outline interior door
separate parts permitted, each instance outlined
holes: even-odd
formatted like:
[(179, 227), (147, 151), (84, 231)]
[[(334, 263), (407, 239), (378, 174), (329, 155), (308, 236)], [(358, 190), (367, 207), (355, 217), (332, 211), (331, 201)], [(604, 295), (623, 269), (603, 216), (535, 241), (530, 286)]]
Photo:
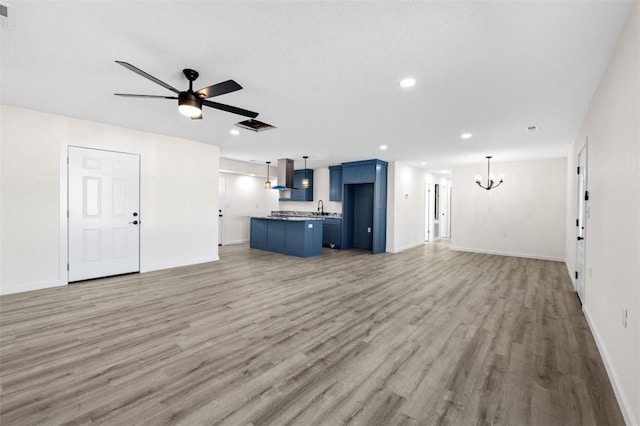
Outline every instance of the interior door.
[(587, 181), (586, 145), (579, 152), (577, 160), (577, 213), (578, 217), (576, 223), (576, 261), (575, 266), (576, 270), (575, 275), (576, 290), (583, 305), (585, 301), (585, 252), (586, 246), (585, 242), (586, 234), (586, 211), (587, 191), (586, 187)]
[(139, 205), (140, 195), (139, 180), (140, 159), (138, 155), (69, 146), (68, 151), (68, 208), (69, 278), (70, 282), (139, 271), (140, 214)]

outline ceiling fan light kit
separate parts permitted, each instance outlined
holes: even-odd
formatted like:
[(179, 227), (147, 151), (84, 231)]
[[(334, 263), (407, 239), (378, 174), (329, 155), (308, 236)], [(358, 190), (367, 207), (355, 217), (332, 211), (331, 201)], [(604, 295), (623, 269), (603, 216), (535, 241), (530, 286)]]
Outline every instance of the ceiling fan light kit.
[(179, 104), (178, 109), (181, 114), (191, 118), (202, 117), (202, 104), (198, 98), (192, 93), (187, 92), (179, 93)]

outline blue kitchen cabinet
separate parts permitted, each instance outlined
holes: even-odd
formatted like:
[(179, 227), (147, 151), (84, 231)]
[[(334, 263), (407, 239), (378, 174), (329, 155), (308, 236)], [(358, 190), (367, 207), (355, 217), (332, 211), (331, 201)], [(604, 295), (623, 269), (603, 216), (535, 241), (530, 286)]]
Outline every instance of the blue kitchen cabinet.
[(326, 218), (323, 223), (323, 246), (327, 247), (336, 248), (341, 248), (341, 219), (335, 218)]
[(380, 160), (367, 160), (365, 161), (361, 161), (346, 163), (342, 163), (342, 178), (343, 184), (352, 184), (375, 183), (376, 173), (376, 168)]
[[(300, 169), (294, 171), (293, 184), (293, 189), (290, 190), (291, 194), (290, 198), (279, 198), (279, 201), (313, 201), (313, 169)], [(309, 180), (309, 188), (302, 188), (302, 181), (305, 177), (305, 170), (306, 172), (306, 176)]]
[(342, 201), (343, 182), (342, 181), (342, 165), (336, 166), (329, 166), (330, 174), (330, 182), (329, 201)]
[(252, 248), (275, 252), (283, 254), (301, 257), (308, 257), (322, 254), (323, 221), (310, 219), (309, 220), (299, 219), (257, 218), (251, 218), (250, 239), (250, 247)]

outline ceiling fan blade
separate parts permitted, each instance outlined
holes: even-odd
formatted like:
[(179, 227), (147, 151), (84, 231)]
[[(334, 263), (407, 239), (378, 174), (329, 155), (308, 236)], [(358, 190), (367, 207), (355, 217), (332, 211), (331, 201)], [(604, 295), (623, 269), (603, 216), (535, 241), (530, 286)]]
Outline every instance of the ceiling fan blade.
[(242, 89), (242, 86), (233, 80), (229, 80), (219, 83), (200, 89), (196, 93), (201, 95), (205, 98), (208, 98), (221, 95), (232, 92)]
[(180, 93), (178, 90), (164, 82), (151, 75), (136, 67), (126, 62), (120, 61), (115, 61), (115, 62), (132, 71), (158, 84), (175, 93)]
[(202, 104), (212, 108), (217, 109), (236, 114), (241, 115), (252, 118), (256, 118), (258, 115), (258, 113), (232, 106), (210, 101), (206, 100), (202, 100)]
[(117, 93), (113, 95), (125, 97), (152, 98), (169, 99), (173, 99), (177, 101), (178, 97), (168, 96), (154, 95), (150, 95), (130, 94), (123, 94)]

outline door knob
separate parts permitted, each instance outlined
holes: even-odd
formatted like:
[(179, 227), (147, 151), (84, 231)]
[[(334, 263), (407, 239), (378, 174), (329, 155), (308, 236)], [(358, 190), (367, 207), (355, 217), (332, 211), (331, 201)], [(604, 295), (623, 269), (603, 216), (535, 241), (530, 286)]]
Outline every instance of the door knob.
[(133, 221), (128, 223), (136, 225), (138, 224), (138, 221), (136, 220)]
[(584, 238), (580, 236), (578, 236), (577, 239), (579, 241), (583, 240)]

